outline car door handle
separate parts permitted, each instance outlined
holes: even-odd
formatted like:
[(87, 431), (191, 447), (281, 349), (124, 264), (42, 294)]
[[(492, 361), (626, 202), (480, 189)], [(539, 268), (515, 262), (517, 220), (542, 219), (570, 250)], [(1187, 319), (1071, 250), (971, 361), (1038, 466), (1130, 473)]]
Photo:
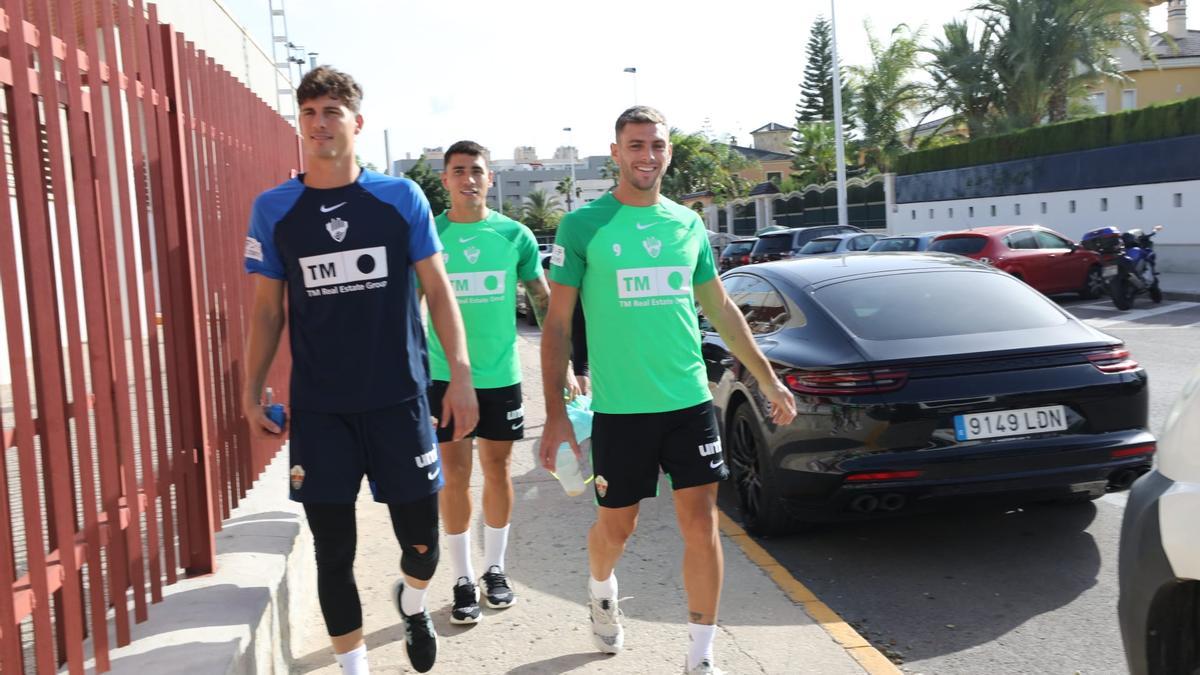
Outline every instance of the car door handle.
[(730, 367), (735, 363), (735, 359), (732, 357), (727, 357), (720, 360), (719, 364), (724, 367)]

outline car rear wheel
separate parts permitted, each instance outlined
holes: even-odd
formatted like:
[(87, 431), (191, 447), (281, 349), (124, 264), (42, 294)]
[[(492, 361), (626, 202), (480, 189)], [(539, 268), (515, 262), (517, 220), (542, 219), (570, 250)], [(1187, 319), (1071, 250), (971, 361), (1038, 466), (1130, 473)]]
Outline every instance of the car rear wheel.
[(749, 404), (745, 402), (735, 410), (730, 426), (729, 457), (743, 523), (747, 530), (755, 534), (770, 535), (785, 533), (797, 529), (799, 525), (788, 517), (784, 505), (778, 495), (778, 489), (758, 422)]
[(1100, 266), (1092, 266), (1088, 271), (1084, 287), (1078, 292), (1081, 298), (1087, 300), (1093, 299), (1104, 295), (1106, 291), (1106, 283), (1101, 270)]

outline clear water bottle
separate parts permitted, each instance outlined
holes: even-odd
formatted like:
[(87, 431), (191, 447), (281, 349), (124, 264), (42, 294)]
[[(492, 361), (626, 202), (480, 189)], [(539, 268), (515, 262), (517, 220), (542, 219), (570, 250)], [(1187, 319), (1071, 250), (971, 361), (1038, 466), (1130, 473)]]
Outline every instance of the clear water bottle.
[[(586, 483), (580, 463), (569, 443), (562, 443), (559, 448), (557, 455), (555, 476), (559, 481), (568, 496), (578, 496), (584, 492)], [(586, 458), (590, 450), (590, 438), (580, 443), (580, 449)]]

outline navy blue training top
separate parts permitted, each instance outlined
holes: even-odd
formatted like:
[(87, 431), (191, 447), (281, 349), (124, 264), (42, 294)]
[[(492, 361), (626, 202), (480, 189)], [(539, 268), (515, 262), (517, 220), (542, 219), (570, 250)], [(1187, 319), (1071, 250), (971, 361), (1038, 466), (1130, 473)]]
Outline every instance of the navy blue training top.
[(409, 179), (386, 176), (363, 169), (355, 183), (332, 189), (306, 188), (301, 175), (259, 195), (254, 204), (244, 254), (245, 270), (287, 282), (292, 366), (290, 404), (297, 409), (335, 413), (365, 412), (391, 406), (423, 394), (428, 386), (428, 356), (416, 292), (414, 263), (442, 251), (429, 206), (420, 188)]

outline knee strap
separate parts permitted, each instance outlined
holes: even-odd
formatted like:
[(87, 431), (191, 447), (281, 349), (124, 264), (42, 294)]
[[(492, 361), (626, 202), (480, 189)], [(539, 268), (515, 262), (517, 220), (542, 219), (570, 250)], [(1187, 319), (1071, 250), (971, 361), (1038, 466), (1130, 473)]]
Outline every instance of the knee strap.
[(435, 573), (440, 555), (439, 546), (436, 538), (431, 542), (425, 545), (427, 550), (423, 553), (418, 552), (415, 546), (409, 545), (402, 546), (401, 567), (404, 574), (423, 581), (431, 579)]

